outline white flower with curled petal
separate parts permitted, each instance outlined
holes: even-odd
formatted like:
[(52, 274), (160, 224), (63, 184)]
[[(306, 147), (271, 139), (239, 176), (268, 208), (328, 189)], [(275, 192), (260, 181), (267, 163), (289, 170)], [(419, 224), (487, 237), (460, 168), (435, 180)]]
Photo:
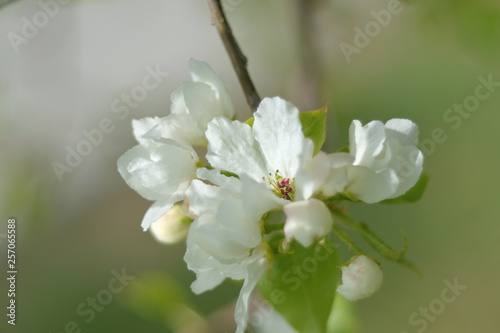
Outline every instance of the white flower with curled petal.
[(342, 266), (342, 284), (337, 288), (337, 292), (345, 298), (351, 301), (354, 301), (371, 296), (375, 292), (380, 288), (383, 278), (383, 273), (378, 264), (370, 258), (364, 255), (361, 255), (351, 260), (347, 266)]
[(234, 108), (228, 91), (222, 81), (213, 70), (206, 62), (190, 59), (189, 64), (192, 80), (183, 82), (182, 86), (175, 90), (171, 95), (171, 113), (165, 117), (144, 118), (139, 120), (133, 120), (134, 135), (140, 143), (145, 143), (142, 136), (156, 126), (160, 128), (162, 137), (172, 139), (184, 145), (193, 146), (206, 147), (207, 143), (205, 132), (207, 128), (207, 124), (215, 117), (226, 117), (231, 120), (235, 115)]
[(155, 201), (144, 216), (141, 226), (144, 230), (148, 229), (152, 223), (158, 221), (163, 215), (167, 213), (174, 204), (184, 199), (185, 193), (191, 182), (196, 176), (197, 163), (199, 159), (195, 151), (190, 147), (183, 146), (173, 140), (167, 139), (162, 139), (159, 141), (150, 140), (149, 146), (137, 145), (129, 150), (118, 159), (118, 170), (128, 185), (146, 199)]
[(208, 170), (203, 168), (198, 170), (198, 177), (210, 181), (213, 185), (208, 184), (200, 180), (194, 180), (186, 193), (190, 207), (190, 211), (198, 216), (189, 228), (187, 240), (187, 250), (184, 258), (190, 270), (196, 272), (197, 278), (191, 287), (196, 294), (215, 288), (226, 278), (245, 281), (236, 305), (235, 318), (238, 325), (238, 332), (244, 332), (248, 318), (248, 303), (250, 295), (261, 276), (270, 266), (265, 257), (265, 248), (262, 244), (262, 237), (261, 218), (267, 211), (281, 207), (283, 199), (278, 198), (269, 190), (265, 184), (256, 182), (244, 174), (239, 178), (222, 176), (217, 170)]
[(423, 167), (423, 153), (417, 148), (418, 140), (418, 126), (410, 120), (404, 119), (390, 119), (385, 125), (379, 121), (373, 121), (363, 126), (359, 120), (353, 120), (350, 129), (350, 154), (354, 159), (352, 166), (348, 166), (348, 183), (346, 190), (367, 203), (372, 203), (387, 199), (398, 197), (406, 192), (415, 185), (419, 178)]
[(238, 175), (247, 175), (257, 182), (267, 184), (267, 190), (283, 200), (282, 205), (293, 205), (285, 211), (289, 219), (284, 223), (290, 227), (285, 227), (285, 235), (287, 242), (294, 238), (305, 246), (309, 246), (314, 238), (325, 236), (330, 231), (333, 220), (324, 203), (317, 201), (313, 202), (315, 207), (324, 206), (315, 212), (310, 209), (310, 203), (300, 201), (310, 200), (317, 186), (313, 181), (302, 177), (304, 165), (313, 158), (314, 143), (303, 135), (298, 109), (294, 105), (278, 97), (267, 98), (262, 101), (254, 115), (255, 119), (252, 127), (246, 124), (236, 121), (230, 121), (225, 118), (216, 118), (209, 123), (206, 134), (208, 141), (207, 160), (216, 168), (234, 173)]
[[(317, 183), (321, 183), (320, 192), (325, 196), (329, 197), (342, 192), (352, 195), (367, 203), (375, 203), (383, 200), (397, 197), (402, 195), (415, 185), (419, 178), (423, 167), (423, 153), (417, 148), (418, 138), (418, 126), (407, 119), (391, 119), (385, 125), (379, 121), (372, 121), (364, 126), (357, 120), (353, 121), (350, 128), (350, 138), (349, 153), (318, 154), (306, 167), (309, 176)], [(318, 176), (317, 170), (323, 170), (329, 168), (329, 174), (322, 173), (322, 177)]]

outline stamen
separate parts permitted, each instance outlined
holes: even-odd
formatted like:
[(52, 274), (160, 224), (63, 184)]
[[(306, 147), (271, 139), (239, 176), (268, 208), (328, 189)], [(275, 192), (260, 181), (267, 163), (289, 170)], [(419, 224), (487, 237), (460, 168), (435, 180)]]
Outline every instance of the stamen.
[(289, 178), (285, 178), (279, 174), (279, 169), (277, 169), (273, 178), (270, 172), (268, 178), (268, 182), (271, 186), (271, 190), (279, 197), (283, 198), (287, 200), (294, 200), (295, 192), (294, 184), (294, 180)]

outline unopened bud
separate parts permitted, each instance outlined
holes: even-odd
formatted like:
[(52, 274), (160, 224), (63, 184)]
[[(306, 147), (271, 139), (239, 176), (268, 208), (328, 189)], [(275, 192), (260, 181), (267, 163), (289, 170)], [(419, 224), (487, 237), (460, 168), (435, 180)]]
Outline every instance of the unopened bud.
[(150, 228), (151, 233), (158, 242), (170, 245), (178, 243), (186, 239), (189, 226), (192, 221), (192, 219), (186, 216), (180, 206), (176, 204), (164, 215), (157, 221), (152, 224)]
[(364, 255), (360, 255), (350, 262), (348, 266), (342, 266), (342, 285), (337, 288), (337, 292), (345, 298), (351, 301), (354, 301), (371, 296), (375, 292), (380, 288), (383, 278), (383, 273), (378, 264), (370, 258)]

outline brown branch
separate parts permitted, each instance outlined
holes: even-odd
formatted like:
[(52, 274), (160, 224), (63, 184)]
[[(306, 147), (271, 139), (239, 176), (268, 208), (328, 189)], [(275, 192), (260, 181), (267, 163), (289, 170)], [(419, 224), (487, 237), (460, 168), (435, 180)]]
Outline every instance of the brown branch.
[(247, 59), (241, 50), (234, 36), (225, 16), (220, 0), (208, 0), (208, 2), (212, 16), (212, 18), (216, 25), (218, 31), (225, 46), (226, 50), (230, 57), (233, 66), (237, 74), (240, 83), (242, 87), (247, 100), (247, 102), (254, 112), (255, 112), (261, 100), (254, 86), (247, 69)]

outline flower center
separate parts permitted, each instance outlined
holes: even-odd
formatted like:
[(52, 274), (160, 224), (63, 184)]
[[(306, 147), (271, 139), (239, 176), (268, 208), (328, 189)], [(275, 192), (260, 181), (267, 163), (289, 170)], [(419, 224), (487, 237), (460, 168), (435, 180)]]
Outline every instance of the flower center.
[[(279, 197), (287, 200), (294, 201), (295, 193), (295, 188), (294, 179), (286, 178), (279, 174), (279, 170), (277, 169), (273, 178), (270, 172), (267, 180), (271, 187), (271, 191)], [(262, 178), (265, 180), (265, 177)]]

